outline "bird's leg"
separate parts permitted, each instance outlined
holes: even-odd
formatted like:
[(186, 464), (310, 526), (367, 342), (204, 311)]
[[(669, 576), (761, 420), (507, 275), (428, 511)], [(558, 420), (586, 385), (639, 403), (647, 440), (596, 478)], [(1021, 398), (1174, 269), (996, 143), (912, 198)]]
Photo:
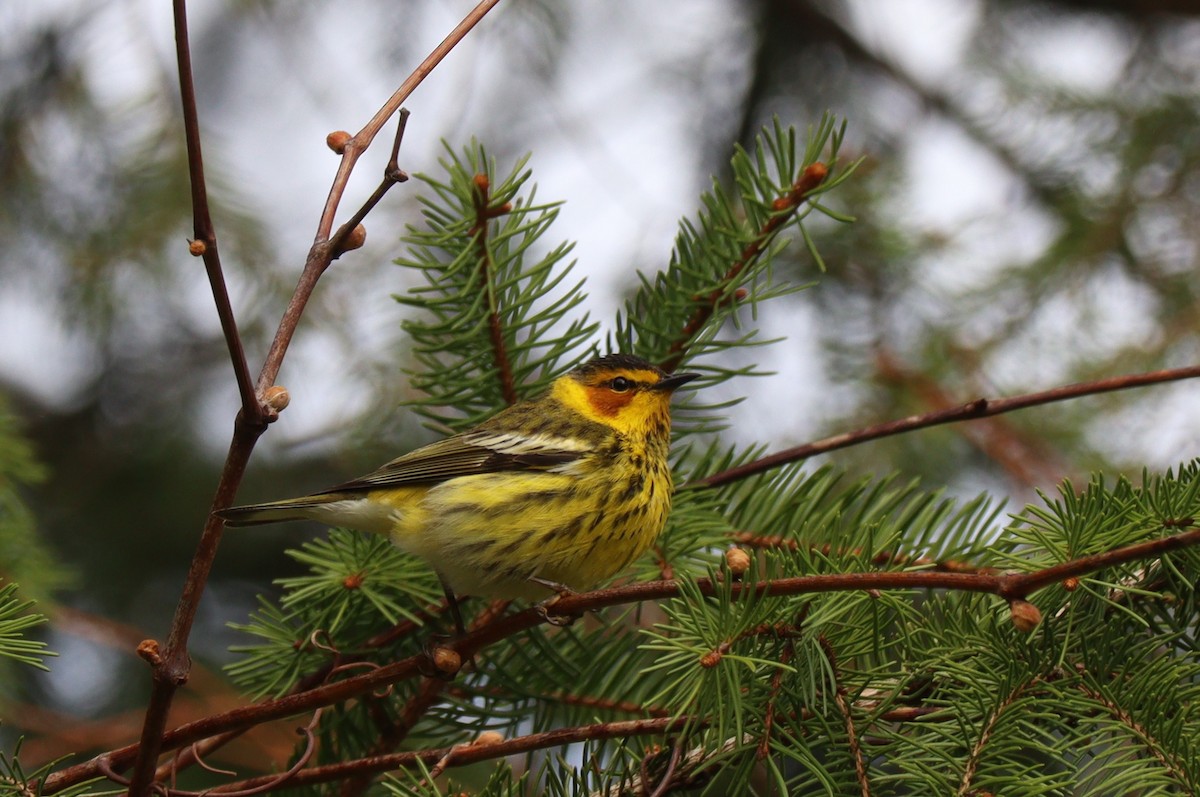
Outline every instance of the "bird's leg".
[[(433, 633), (423, 646), (423, 654), (426, 660), (421, 669), (422, 674), (446, 680), (452, 680), (463, 664), (457, 653), (449, 648), (443, 647), (440, 643), (452, 638), (445, 634)], [(466, 634), (457, 596), (442, 574), (438, 573), (438, 577), (447, 600), (447, 604), (455, 623), (456, 633), (453, 638), (460, 638)]]
[(582, 615), (581, 614), (565, 615), (551, 614), (549, 610), (560, 600), (577, 594), (573, 589), (561, 583), (535, 576), (529, 576), (526, 580), (554, 591), (554, 595), (537, 603), (534, 607), (538, 614), (550, 624), (561, 627), (569, 626)]
[(453, 590), (445, 578), (439, 573), (437, 574), (448, 603), (448, 607), (454, 620), (456, 629), (457, 636), (464, 636), (466, 632), (462, 617), (458, 600)]

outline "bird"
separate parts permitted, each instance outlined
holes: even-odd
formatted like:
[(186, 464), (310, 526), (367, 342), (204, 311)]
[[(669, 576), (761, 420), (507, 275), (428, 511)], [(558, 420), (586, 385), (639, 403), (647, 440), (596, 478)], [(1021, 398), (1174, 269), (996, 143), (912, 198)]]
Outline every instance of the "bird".
[(665, 526), (674, 489), (668, 461), (672, 394), (700, 374), (668, 373), (640, 357), (618, 353), (597, 357), (555, 379), (544, 394), (512, 405), (471, 429), (406, 453), (368, 474), (320, 492), (286, 500), (227, 508), (215, 512), (230, 527), (303, 520), (387, 535), (395, 546), (424, 560), (437, 574), (461, 632), (457, 596), (554, 601), (561, 595), (588, 590), (619, 573), (651, 546)]

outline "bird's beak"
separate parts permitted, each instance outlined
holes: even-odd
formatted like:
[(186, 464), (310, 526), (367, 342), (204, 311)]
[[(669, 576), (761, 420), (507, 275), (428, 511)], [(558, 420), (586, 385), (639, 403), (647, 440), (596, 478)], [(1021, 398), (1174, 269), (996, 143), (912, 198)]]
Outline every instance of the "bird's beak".
[(679, 373), (675, 374), (671, 374), (654, 385), (652, 389), (656, 391), (672, 392), (679, 388), (685, 384), (700, 376), (698, 373)]

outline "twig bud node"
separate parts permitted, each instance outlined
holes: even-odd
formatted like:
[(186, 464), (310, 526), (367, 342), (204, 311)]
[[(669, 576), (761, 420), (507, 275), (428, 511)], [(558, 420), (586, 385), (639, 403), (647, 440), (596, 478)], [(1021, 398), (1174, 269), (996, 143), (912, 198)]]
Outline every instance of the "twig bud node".
[(731, 573), (736, 577), (742, 576), (749, 568), (751, 564), (751, 560), (750, 556), (744, 549), (737, 547), (730, 547), (725, 554), (725, 559), (726, 565)]
[(490, 186), (490, 181), (486, 174), (479, 173), (473, 176), (473, 182), (477, 189), (478, 189), (482, 192), (486, 192)]
[(1069, 592), (1073, 592), (1077, 590), (1080, 583), (1077, 577), (1072, 576), (1065, 579), (1062, 583), (1064, 588)]
[(145, 639), (139, 643), (136, 649), (137, 655), (151, 665), (157, 667), (162, 663), (159, 644), (157, 640), (151, 639)]
[(1010, 603), (1010, 618), (1014, 626), (1019, 630), (1025, 633), (1031, 633), (1041, 621), (1042, 615), (1040, 611), (1035, 605), (1024, 600), (1015, 600)]
[(202, 257), (207, 251), (207, 246), (204, 241), (197, 239), (189, 239), (188, 244), (188, 249), (190, 254), (195, 257)]
[(828, 168), (823, 162), (814, 162), (804, 169), (801, 179), (802, 182), (813, 182), (818, 184), (824, 181), (828, 175)]
[(450, 674), (455, 674), (461, 669), (462, 663), (461, 655), (456, 651), (450, 648), (438, 647), (433, 650), (431, 655), (432, 661), (437, 670), (443, 673)]
[(337, 130), (328, 134), (326, 138), (326, 144), (333, 152), (340, 155), (344, 153), (346, 145), (352, 137), (349, 132), (342, 130)]
[(505, 741), (505, 737), (502, 733), (492, 730), (482, 731), (471, 743), (471, 746), (480, 747), (491, 746)]
[(363, 246), (366, 240), (367, 235), (365, 227), (360, 223), (348, 234), (342, 247), (342, 251), (349, 251), (357, 249)]
[(263, 395), (263, 402), (274, 411), (279, 412), (286, 408), (290, 402), (290, 393), (286, 388), (280, 385), (272, 385), (266, 389)]

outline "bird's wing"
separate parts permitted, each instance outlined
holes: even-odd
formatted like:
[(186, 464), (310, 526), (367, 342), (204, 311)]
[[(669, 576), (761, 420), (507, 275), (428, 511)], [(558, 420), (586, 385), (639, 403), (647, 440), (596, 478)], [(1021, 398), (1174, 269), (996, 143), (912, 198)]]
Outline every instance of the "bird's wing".
[(420, 448), (389, 462), (370, 474), (325, 491), (329, 493), (436, 483), (462, 476), (503, 471), (548, 470), (568, 465), (586, 456), (595, 449), (591, 443), (580, 439), (480, 430), (451, 437)]

